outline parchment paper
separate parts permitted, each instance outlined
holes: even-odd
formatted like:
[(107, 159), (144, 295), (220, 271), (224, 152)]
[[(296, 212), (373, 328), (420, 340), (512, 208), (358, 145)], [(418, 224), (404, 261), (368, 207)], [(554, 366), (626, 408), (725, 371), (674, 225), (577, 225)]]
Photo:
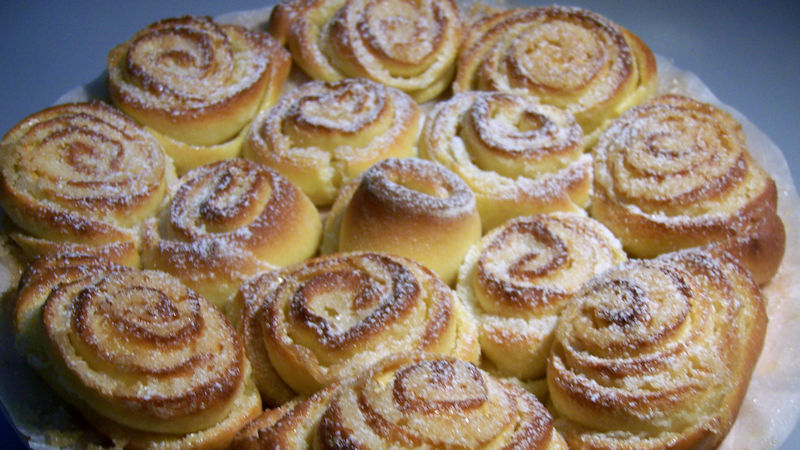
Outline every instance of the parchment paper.
[[(720, 106), (730, 112), (742, 123), (750, 150), (754, 157), (775, 179), (779, 193), (779, 213), (787, 230), (787, 244), (785, 256), (777, 275), (764, 289), (770, 321), (764, 347), (738, 418), (721, 449), (770, 449), (778, 447), (789, 435), (800, 417), (800, 282), (794, 276), (800, 268), (800, 199), (786, 161), (778, 147), (740, 113), (721, 102), (693, 73), (677, 68), (665, 57), (658, 55), (659, 93), (679, 93)], [(17, 430), (33, 449), (59, 447), (82, 448), (98, 439), (73, 408), (68, 406), (47, 386), (14, 349), (11, 329), (10, 308), (20, 268), (8, 245), (0, 245), (0, 291), (3, 295), (0, 322), (0, 391), (0, 403)], [(106, 98), (104, 74), (95, 80), (72, 90), (60, 98), (57, 103), (88, 100), (94, 98)], [(229, 13), (217, 18), (220, 22), (237, 23), (256, 28), (264, 27), (271, 8), (267, 8)]]

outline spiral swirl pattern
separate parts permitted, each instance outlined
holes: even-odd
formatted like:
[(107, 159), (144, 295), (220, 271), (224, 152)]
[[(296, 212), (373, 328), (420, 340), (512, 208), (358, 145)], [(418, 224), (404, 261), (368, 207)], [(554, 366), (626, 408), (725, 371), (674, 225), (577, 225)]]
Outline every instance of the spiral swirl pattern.
[[(114, 48), (108, 55), (108, 84), (111, 97), (117, 106), (138, 121), (154, 130), (182, 172), (205, 163), (235, 156), (241, 147), (241, 139), (234, 139), (256, 115), (260, 110), (274, 104), (288, 75), (291, 62), (289, 54), (268, 34), (233, 25), (220, 25), (206, 17), (187, 16), (159, 21), (138, 32), (128, 41)], [(233, 145), (222, 145), (232, 139)]]
[(428, 115), (420, 142), (420, 155), (440, 163), (464, 179), (475, 193), (484, 230), (489, 230), (516, 216), (555, 211), (577, 211), (587, 203), (591, 184), (591, 156), (583, 154), (583, 133), (573, 116), (552, 106), (542, 105), (527, 97), (501, 93), (468, 92), (455, 95), (451, 100), (437, 104)]
[(482, 355), (489, 361), (486, 368), (501, 375), (516, 377), (524, 381), (540, 380), (544, 377), (555, 326), (560, 312), (571, 296), (589, 279), (625, 260), (625, 255), (618, 240), (601, 224), (583, 215), (568, 213), (554, 213), (516, 218), (490, 232), (468, 254), (460, 271), (457, 291), (472, 309), (478, 323)]
[(30, 254), (53, 253), (65, 249), (105, 253), (132, 265), (138, 263), (135, 226), (146, 218), (155, 214), (167, 192), (169, 182), (174, 176), (174, 169), (156, 140), (134, 122), (104, 103), (94, 102), (54, 106), (29, 116), (7, 133), (0, 144), (0, 204), (20, 231), (13, 237)]
[(764, 282), (773, 276), (782, 258), (785, 244), (785, 231), (777, 212), (777, 192), (774, 181), (750, 157), (740, 124), (727, 113), (714, 106), (685, 97), (669, 95), (660, 97), (631, 110), (615, 121), (601, 136), (595, 148), (593, 215), (610, 228), (620, 239), (627, 250), (636, 256), (649, 257), (678, 249), (718, 242), (730, 248), (755, 275), (758, 282)]
[(245, 143), (244, 156), (275, 169), (298, 185), (318, 205), (328, 205), (332, 203), (339, 189), (376, 162), (391, 157), (409, 157), (415, 154), (421, 119), (420, 109), (412, 99), (402, 92), (364, 79), (350, 79), (332, 83), (316, 81), (304, 84), (284, 97), (277, 105), (255, 120)]
[(551, 6), (509, 10), (487, 17), (469, 28), (460, 51), (454, 91), (459, 92), (470, 90), (493, 90), (530, 95), (542, 102), (560, 107), (574, 114), (586, 133), (590, 134), (604, 123), (653, 94), (656, 88), (656, 62), (651, 50), (632, 33), (598, 14), (579, 8)]
[(703, 250), (688, 250), (648, 260), (637, 260), (617, 267), (590, 281), (567, 305), (558, 324), (547, 375), (550, 397), (560, 418), (556, 425), (570, 444), (578, 447), (689, 448), (701, 444), (712, 447), (724, 438), (737, 413), (763, 342), (767, 319), (760, 291), (747, 272), (726, 254), (716, 257)]
[(128, 430), (136, 439), (184, 442), (230, 440), (235, 431), (260, 411), (260, 400), (253, 386), (248, 388), (250, 368), (239, 339), (231, 325), (219, 311), (174, 278), (162, 272), (132, 270), (91, 256), (63, 255), (40, 259), (30, 267), (21, 281), (15, 319), (18, 346), (48, 381), (103, 432), (114, 435), (120, 430)]
[(289, 404), (275, 411), (267, 412), (241, 432), (234, 443), (235, 448), (259, 448), (264, 445), (285, 448), (299, 448), (297, 442), (313, 443), (314, 448), (342, 448), (343, 442), (350, 448), (451, 448), (455, 449), (488, 448), (567, 449), (563, 439), (553, 428), (553, 421), (546, 409), (530, 394), (518, 387), (500, 382), (468, 362), (432, 355), (400, 355), (383, 361), (353, 380), (323, 391), (303, 402)]
[(296, 0), (282, 3), (276, 7), (270, 20), (270, 30), (281, 42), (285, 41), (298, 65), (313, 78), (329, 81), (361, 77), (397, 88), (409, 94), (418, 102), (423, 102), (434, 98), (447, 88), (454, 74), (454, 66), (462, 32), (460, 15), (456, 3), (451, 0), (426, 0), (416, 1), (394, 0), (319, 0), (311, 2)]
[(247, 353), (255, 368), (256, 380), (267, 402), (279, 403), (293, 396), (293, 392), (310, 394), (335, 381), (355, 374), (385, 356), (409, 350), (421, 350), (450, 355), (470, 360), (478, 360), (478, 346), (475, 325), (454, 293), (434, 274), (417, 263), (400, 257), (371, 253), (347, 253), (317, 258), (295, 266), (267, 273), (249, 281), (242, 287), (234, 305), (239, 328), (245, 338)]
[(481, 226), (474, 195), (464, 181), (440, 165), (430, 161), (416, 158), (395, 159), (391, 158), (375, 164), (349, 185), (342, 189), (326, 221), (321, 253), (356, 251), (370, 251), (390, 253), (416, 260), (434, 271), (448, 284), (453, 284), (459, 267), (470, 246), (480, 238)]
[(219, 306), (223, 306), (244, 280), (257, 272), (302, 261), (316, 253), (321, 234), (321, 223), (319, 214), (313, 204), (296, 186), (274, 171), (250, 160), (236, 159), (214, 163), (194, 169), (184, 176), (160, 224), (151, 223), (146, 227), (143, 257), (145, 267), (163, 270), (176, 276)]

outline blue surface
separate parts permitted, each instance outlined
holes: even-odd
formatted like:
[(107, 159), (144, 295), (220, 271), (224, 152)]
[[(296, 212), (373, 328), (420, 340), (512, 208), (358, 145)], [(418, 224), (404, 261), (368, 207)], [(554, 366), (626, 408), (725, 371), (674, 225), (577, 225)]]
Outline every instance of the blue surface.
[[(721, 100), (742, 112), (774, 141), (784, 152), (796, 181), (800, 175), (800, 125), (800, 25), (800, 1), (731, 2), (657, 1), (650, 2), (598, 0), (567, 2), (594, 10), (624, 25), (642, 38), (655, 52), (671, 58), (677, 66), (694, 71)], [(0, 10), (0, 133), (4, 133), (21, 119), (52, 104), (60, 95), (74, 87), (90, 81), (104, 71), (107, 51), (156, 19), (186, 14), (216, 15), (228, 11), (264, 7), (268, 1), (169, 1), (107, 2), (82, 0), (66, 2), (53, 1), (1, 2)], [(0, 418), (0, 448), (23, 447), (6, 420)], [(800, 433), (797, 429), (781, 448), (788, 449), (800, 448)]]

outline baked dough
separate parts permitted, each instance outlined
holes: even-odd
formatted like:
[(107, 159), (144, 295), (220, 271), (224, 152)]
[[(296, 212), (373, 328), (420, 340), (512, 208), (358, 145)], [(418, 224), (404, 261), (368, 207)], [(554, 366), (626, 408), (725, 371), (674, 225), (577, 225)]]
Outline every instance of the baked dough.
[(12, 223), (11, 237), (29, 257), (68, 251), (99, 254), (126, 265), (135, 266), (139, 263), (139, 243), (138, 228), (142, 221), (155, 215), (162, 205), (175, 178), (174, 168), (157, 141), (140, 126), (117, 110), (99, 101), (55, 106), (28, 116), (8, 132), (0, 143), (0, 205)]
[(435, 355), (405, 354), (387, 358), (357, 377), (332, 386), (303, 401), (294, 401), (275, 410), (269, 410), (248, 425), (236, 438), (233, 448), (243, 449), (271, 447), (287, 449), (328, 448), (395, 448), (400, 449), (423, 448), (484, 448), (567, 449), (563, 439), (554, 428), (551, 416), (533, 395), (516, 386), (498, 381), (469, 362)]
[(484, 233), (516, 216), (555, 211), (579, 211), (587, 204), (591, 185), (591, 156), (584, 154), (583, 133), (572, 115), (555, 107), (540, 104), (530, 97), (493, 92), (464, 92), (438, 103), (429, 112), (420, 141), (420, 156), (438, 162), (464, 179), (475, 194)]
[(594, 12), (574, 7), (547, 6), (506, 10), (484, 18), (468, 28), (459, 53), (457, 75), (452, 87), (455, 93), (476, 89), (507, 92), (532, 96), (541, 102), (562, 108), (575, 115), (591, 142), (595, 133), (607, 122), (655, 93), (657, 86), (657, 70), (655, 58), (649, 47), (631, 32)]
[(722, 441), (735, 419), (763, 344), (767, 323), (765, 307), (759, 288), (746, 270), (727, 254), (714, 255), (700, 248), (663, 255), (651, 260), (635, 260), (617, 267), (588, 282), (567, 305), (556, 328), (555, 339), (547, 372), (548, 387), (558, 428), (572, 448), (713, 448)]
[(269, 34), (234, 25), (217, 24), (209, 17), (186, 16), (161, 20), (139, 31), (131, 39), (109, 51), (107, 63), (109, 93), (114, 103), (122, 110), (149, 128), (162, 144), (181, 174), (200, 165), (238, 156), (247, 126), (258, 113), (275, 103), (289, 74), (292, 58)]
[(279, 405), (298, 394), (309, 395), (338, 380), (353, 376), (384, 357), (407, 351), (429, 351), (477, 362), (479, 351), (475, 323), (454, 292), (433, 273), (414, 261), (396, 256), (364, 252), (324, 256), (255, 277), (244, 284), (234, 302), (234, 316), (252, 364), (257, 384), (265, 401), (271, 405)]
[(245, 141), (243, 156), (273, 168), (295, 183), (319, 206), (331, 205), (340, 189), (373, 164), (389, 157), (408, 157), (416, 155), (416, 146), (422, 119), (420, 108), (410, 97), (401, 91), (364, 79), (348, 79), (332, 83), (316, 81), (303, 84), (282, 98), (278, 104), (256, 119)]
[(474, 195), (464, 181), (442, 166), (427, 160), (415, 158), (396, 159), (391, 158), (375, 164), (349, 185), (342, 189), (327, 218), (321, 250), (323, 254), (354, 251), (370, 251), (390, 253), (416, 260), (437, 273), (446, 283), (453, 285), (465, 254), (481, 234), (481, 226)]
[(402, 90), (421, 103), (433, 99), (448, 87), (455, 71), (455, 61), (462, 34), (462, 24), (459, 10), (454, 0), (426, 0), (411, 2), (399, 0), (290, 0), (279, 3), (274, 9), (268, 25), (271, 33), (282, 43), (286, 43), (297, 64), (312, 78), (328, 81), (362, 77)]
[(224, 310), (243, 281), (259, 272), (302, 261), (316, 254), (322, 231), (322, 225), (318, 211), (300, 189), (278, 173), (262, 165), (245, 159), (238, 158), (213, 163), (193, 169), (182, 177), (168, 207), (163, 210), (158, 220), (150, 220), (144, 227), (142, 260), (145, 268), (161, 270), (172, 274)]
[(715, 243), (738, 258), (752, 272), (759, 283), (766, 283), (775, 273), (783, 257), (786, 237), (783, 224), (777, 213), (777, 190), (774, 180), (754, 161), (747, 148), (741, 125), (727, 113), (717, 107), (682, 96), (664, 95), (633, 109), (614, 121), (600, 137), (594, 149), (594, 185), (591, 214), (606, 225), (621, 241), (627, 252), (637, 257), (650, 257), (684, 248)]
[(37, 259), (22, 276), (14, 317), (17, 346), (28, 360), (62, 397), (81, 411), (87, 420), (120, 445), (147, 446), (162, 445), (166, 448), (198, 447), (224, 447), (238, 430), (261, 411), (260, 398), (250, 378), (250, 367), (238, 336), (219, 310), (171, 276), (162, 272), (134, 270), (90, 256), (64, 254)]

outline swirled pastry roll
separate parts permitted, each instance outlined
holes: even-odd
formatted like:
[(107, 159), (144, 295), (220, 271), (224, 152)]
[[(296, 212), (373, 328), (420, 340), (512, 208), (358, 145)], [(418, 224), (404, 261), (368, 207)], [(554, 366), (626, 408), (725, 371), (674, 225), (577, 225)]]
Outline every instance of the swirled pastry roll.
[(578, 211), (587, 203), (591, 186), (591, 157), (583, 153), (583, 135), (580, 127), (571, 114), (551, 106), (539, 104), (527, 97), (502, 93), (468, 92), (455, 95), (452, 99), (437, 104), (428, 115), (420, 141), (420, 155), (440, 163), (464, 179), (475, 194), (484, 232), (516, 216), (555, 211)]
[(275, 103), (290, 70), (291, 56), (269, 34), (234, 25), (217, 24), (208, 17), (186, 16), (159, 21), (138, 32), (129, 40), (109, 52), (107, 63), (109, 92), (114, 103), (121, 109), (149, 128), (162, 143), (181, 174), (202, 164), (238, 156), (247, 126), (258, 112)]
[(564, 440), (554, 428), (552, 417), (533, 395), (516, 386), (498, 381), (468, 362), (434, 355), (410, 355), (406, 354), (388, 358), (354, 379), (330, 387), (303, 401), (295, 401), (275, 410), (268, 410), (238, 434), (232, 447), (240, 449), (272, 448), (293, 449), (324, 448), (385, 448), (408, 449), (414, 448), (489, 449), (512, 448), (539, 449), (567, 449)]
[(412, 99), (402, 92), (365, 79), (348, 79), (333, 83), (314, 81), (305, 84), (286, 95), (278, 104), (256, 119), (245, 141), (244, 156), (273, 168), (301, 187), (316, 205), (324, 206), (333, 203), (339, 189), (376, 162), (391, 157), (414, 157), (422, 118), (420, 109)]
[(462, 24), (457, 4), (452, 0), (426, 0), (411, 2), (400, 0), (290, 0), (278, 4), (273, 11), (269, 25), (271, 33), (281, 42), (285, 42), (298, 65), (312, 78), (331, 81), (348, 78), (362, 77), (403, 90), (420, 103), (434, 98), (448, 87), (455, 71), (455, 62), (462, 34)]
[(448, 284), (453, 285), (464, 256), (472, 244), (480, 238), (481, 226), (474, 195), (466, 183), (449, 170), (431, 161), (415, 158), (396, 159), (392, 158), (377, 163), (341, 191), (326, 221), (321, 253), (360, 251), (371, 251), (395, 254), (416, 260), (434, 271)]
[(267, 404), (281, 404), (298, 394), (310, 395), (337, 380), (352, 376), (386, 356), (411, 350), (430, 351), (477, 362), (479, 351), (475, 324), (454, 292), (433, 273), (416, 262), (400, 257), (374, 253), (351, 253), (331, 255), (310, 260), (304, 263), (262, 274), (246, 282), (235, 299), (234, 308), (237, 327), (244, 337), (248, 357), (253, 364), (257, 384)]
[(17, 345), (43, 377), (69, 402), (79, 409), (89, 422), (121, 446), (177, 448), (224, 447), (243, 425), (261, 412), (260, 398), (250, 376), (250, 368), (239, 338), (230, 324), (220, 312), (204, 299), (167, 274), (154, 271), (137, 271), (92, 257), (64, 254), (36, 260), (22, 277), (15, 313), (15, 326)]
[(471, 309), (477, 319), (482, 355), (488, 363), (484, 367), (499, 376), (515, 377), (528, 384), (533, 393), (543, 394), (545, 371), (557, 319), (566, 302), (592, 277), (624, 261), (626, 257), (618, 240), (600, 223), (584, 215), (569, 213), (553, 213), (516, 218), (493, 230), (471, 249), (459, 273), (457, 291)]
[(617, 267), (590, 281), (567, 305), (558, 323), (547, 375), (550, 396), (558, 419), (555, 425), (573, 448), (713, 448), (721, 442), (734, 421), (762, 346), (767, 323), (764, 303), (758, 287), (747, 272), (729, 255), (723, 253), (716, 257), (704, 250), (690, 249), (649, 260), (636, 260)]
[(785, 245), (785, 229), (777, 213), (777, 189), (774, 181), (750, 156), (740, 124), (727, 113), (714, 106), (681, 96), (668, 95), (656, 98), (628, 112), (612, 123), (600, 137), (595, 148), (595, 177), (591, 213), (619, 237), (627, 251), (638, 257), (649, 257), (684, 248), (715, 243), (736, 256), (752, 272), (759, 283), (765, 283), (775, 274), (783, 256)]
[(137, 225), (157, 213), (175, 176), (174, 168), (157, 141), (136, 123), (114, 109), (99, 102), (60, 105), (43, 110), (24, 119), (6, 134), (0, 144), (0, 204), (17, 229), (12, 231), (11, 238), (30, 256), (68, 251), (100, 254), (124, 264), (134, 266), (139, 263)]
[(182, 178), (169, 206), (161, 215), (160, 222), (150, 221), (145, 228), (142, 259), (145, 267), (169, 272), (223, 309), (245, 279), (259, 272), (302, 261), (316, 254), (321, 235), (321, 222), (318, 211), (300, 189), (278, 173), (252, 161), (238, 158), (233, 160), (221, 161), (193, 169)]
[(457, 75), (452, 87), (456, 93), (471, 90), (495, 90), (533, 96), (540, 102), (557, 106), (574, 114), (586, 133), (590, 135), (607, 121), (655, 93), (657, 82), (657, 71), (655, 58), (650, 49), (637, 37), (626, 29), (595, 13), (579, 8), (556, 6), (505, 10), (480, 21), (468, 28), (459, 54)]

